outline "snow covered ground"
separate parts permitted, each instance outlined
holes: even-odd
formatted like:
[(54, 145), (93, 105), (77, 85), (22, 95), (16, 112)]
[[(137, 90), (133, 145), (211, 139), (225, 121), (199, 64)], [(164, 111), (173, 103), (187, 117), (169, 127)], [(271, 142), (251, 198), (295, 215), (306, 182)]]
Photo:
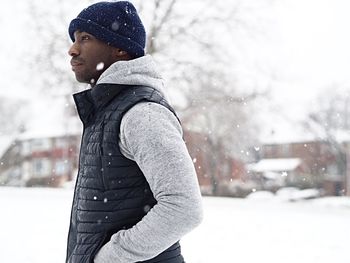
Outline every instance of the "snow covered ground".
[[(182, 239), (183, 253), (188, 263), (281, 263), (327, 263), (331, 262), (344, 263), (350, 263), (350, 198), (321, 198), (307, 201), (287, 202), (277, 198), (264, 196), (265, 198), (235, 199), (204, 197), (205, 218), (201, 226)], [(0, 205), (1, 209), (0, 224), (0, 262), (9, 263), (64, 263), (66, 239), (72, 194), (72, 190), (68, 189), (20, 188), (12, 188), (0, 187)]]

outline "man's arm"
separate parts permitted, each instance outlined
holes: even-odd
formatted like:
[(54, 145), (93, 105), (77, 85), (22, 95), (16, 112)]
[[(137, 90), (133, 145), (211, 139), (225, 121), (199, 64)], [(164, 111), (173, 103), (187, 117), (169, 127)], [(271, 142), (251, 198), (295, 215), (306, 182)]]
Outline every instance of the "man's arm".
[(134, 262), (146, 260), (154, 257), (169, 247), (194, 228), (201, 222), (203, 213), (200, 192), (194, 167), (182, 137), (182, 129), (173, 113), (160, 104), (146, 102), (137, 104), (126, 113), (122, 119), (119, 145), (123, 154), (128, 158), (136, 161), (146, 178), (149, 184), (157, 203), (140, 222), (130, 229), (121, 230), (113, 235), (108, 243), (103, 246), (95, 258), (95, 263), (119, 262)]

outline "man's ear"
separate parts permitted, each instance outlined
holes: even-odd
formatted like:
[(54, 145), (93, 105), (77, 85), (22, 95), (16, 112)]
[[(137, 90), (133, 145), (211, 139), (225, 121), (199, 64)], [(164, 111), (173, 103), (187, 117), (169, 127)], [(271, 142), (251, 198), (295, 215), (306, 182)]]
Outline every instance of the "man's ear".
[(113, 48), (112, 54), (114, 58), (116, 61), (123, 60), (130, 60), (131, 58), (131, 57), (128, 53), (128, 52), (119, 48)]
[(118, 57), (123, 57), (127, 55), (127, 52), (118, 48), (115, 50), (115, 55)]

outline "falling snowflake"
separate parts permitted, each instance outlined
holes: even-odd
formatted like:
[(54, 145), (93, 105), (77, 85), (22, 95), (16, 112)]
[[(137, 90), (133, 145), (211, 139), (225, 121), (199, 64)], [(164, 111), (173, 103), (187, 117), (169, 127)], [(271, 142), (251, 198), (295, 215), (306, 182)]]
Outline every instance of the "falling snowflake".
[(116, 21), (112, 23), (111, 27), (113, 31), (118, 31), (118, 30), (120, 26), (119, 22), (117, 21)]
[(105, 63), (101, 62), (97, 64), (96, 69), (96, 70), (100, 70), (99, 71), (104, 69), (104, 64)]
[(148, 212), (151, 208), (149, 205), (145, 205), (147, 206), (144, 206), (144, 212)]

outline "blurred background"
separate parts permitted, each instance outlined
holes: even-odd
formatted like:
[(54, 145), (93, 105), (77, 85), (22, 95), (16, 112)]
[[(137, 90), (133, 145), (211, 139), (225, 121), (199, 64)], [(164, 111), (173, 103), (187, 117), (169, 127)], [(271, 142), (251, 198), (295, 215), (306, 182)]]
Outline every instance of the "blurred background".
[[(145, 24), (147, 33), (147, 53), (154, 57), (166, 83), (166, 90), (182, 122), (186, 142), (195, 166), (204, 200), (206, 215), (204, 224), (184, 238), (184, 252), (190, 262), (281, 262), (350, 262), (350, 256), (345, 246), (350, 240), (350, 230), (346, 223), (350, 218), (350, 77), (350, 37), (348, 33), (350, 2), (343, 0), (190, 0), (157, 0), (141, 1), (134, 0), (135, 4)], [(0, 87), (0, 202), (5, 217), (0, 220), (1, 227), (7, 227), (0, 240), (2, 262), (63, 262), (70, 207), (77, 170), (81, 127), (72, 98), (73, 93), (89, 88), (76, 82), (69, 63), (68, 49), (71, 43), (67, 31), (69, 23), (84, 7), (98, 1), (4, 0), (0, 12), (0, 28), (2, 36), (0, 44), (0, 69), (2, 80)], [(25, 254), (14, 253), (20, 243), (25, 247)], [(26, 235), (32, 241), (19, 239), (19, 235)], [(23, 218), (29, 218), (24, 226), (20, 223)]]

